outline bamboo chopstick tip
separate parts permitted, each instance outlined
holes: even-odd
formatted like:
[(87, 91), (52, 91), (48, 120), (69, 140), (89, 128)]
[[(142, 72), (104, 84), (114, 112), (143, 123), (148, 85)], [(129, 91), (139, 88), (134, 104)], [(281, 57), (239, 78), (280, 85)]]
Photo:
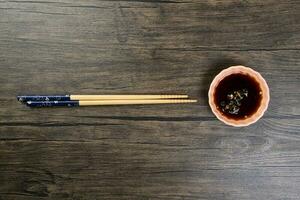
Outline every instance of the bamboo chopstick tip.
[[(185, 94), (181, 95), (175, 95), (178, 99), (179, 98), (188, 98), (189, 96)], [(174, 96), (174, 95), (170, 95), (170, 96)]]
[(199, 102), (195, 99), (185, 99), (187, 100), (183, 99), (178, 102), (187, 103), (196, 103)]

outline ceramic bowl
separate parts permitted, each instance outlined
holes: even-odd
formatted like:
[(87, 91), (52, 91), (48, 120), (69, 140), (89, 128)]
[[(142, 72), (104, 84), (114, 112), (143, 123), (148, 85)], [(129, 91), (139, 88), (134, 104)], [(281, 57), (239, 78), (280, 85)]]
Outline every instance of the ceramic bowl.
[[(270, 99), (269, 88), (266, 82), (263, 77), (259, 73), (248, 67), (242, 66), (232, 66), (222, 71), (215, 77), (210, 86), (208, 94), (209, 102), (212, 111), (218, 119), (228, 125), (234, 126), (237, 127), (247, 126), (254, 123), (260, 119), (268, 108), (269, 101)], [(250, 76), (255, 79), (257, 83), (258, 83), (262, 93), (262, 96), (260, 104), (256, 112), (250, 116), (244, 119), (236, 119), (230, 118), (225, 115), (218, 108), (217, 110), (217, 106), (215, 102), (214, 95), (216, 88), (220, 82), (222, 80), (226, 77), (233, 74), (244, 74)]]

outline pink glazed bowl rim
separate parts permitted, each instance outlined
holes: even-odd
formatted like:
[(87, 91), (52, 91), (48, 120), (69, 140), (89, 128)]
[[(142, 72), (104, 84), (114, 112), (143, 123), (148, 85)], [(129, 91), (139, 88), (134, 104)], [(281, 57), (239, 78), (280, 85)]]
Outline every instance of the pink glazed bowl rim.
[[(215, 77), (210, 86), (208, 94), (209, 104), (214, 115), (221, 121), (228, 125), (239, 127), (247, 126), (256, 122), (263, 116), (268, 107), (270, 99), (269, 88), (265, 80), (261, 75), (261, 74), (254, 70), (248, 67), (247, 67), (239, 65), (237, 66), (232, 66), (223, 70)], [(223, 80), (226, 77), (232, 74), (237, 74), (237, 73), (241, 74), (245, 74), (248, 75), (252, 77), (258, 82), (262, 92), (262, 98), (261, 103), (257, 111), (252, 115), (247, 118), (241, 120), (237, 120), (230, 118), (226, 117), (222, 112), (217, 109), (217, 105), (215, 104), (214, 97), (215, 90), (218, 85), (222, 79)]]

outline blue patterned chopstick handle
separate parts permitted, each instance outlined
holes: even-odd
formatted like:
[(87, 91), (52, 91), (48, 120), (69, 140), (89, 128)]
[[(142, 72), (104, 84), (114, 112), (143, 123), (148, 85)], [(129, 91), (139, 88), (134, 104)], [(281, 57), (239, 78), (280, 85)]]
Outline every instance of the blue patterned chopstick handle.
[(75, 101), (27, 101), (26, 104), (27, 106), (36, 108), (43, 107), (75, 107), (79, 106), (79, 101), (77, 100), (73, 100)]
[(71, 99), (70, 100), (70, 95), (57, 95), (49, 96), (35, 95), (33, 96), (17, 96), (17, 100), (24, 103), (30, 101), (70, 101)]

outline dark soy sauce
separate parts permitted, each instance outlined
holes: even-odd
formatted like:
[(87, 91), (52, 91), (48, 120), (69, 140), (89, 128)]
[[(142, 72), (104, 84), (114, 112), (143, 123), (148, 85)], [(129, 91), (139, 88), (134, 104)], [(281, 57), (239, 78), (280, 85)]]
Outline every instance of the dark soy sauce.
[(242, 74), (233, 74), (226, 77), (222, 80), (220, 82), (216, 88), (214, 96), (215, 103), (220, 111), (226, 116), (233, 119), (240, 120), (247, 118), (254, 114), (258, 109), (261, 103), (262, 95), (261, 89), (258, 82), (252, 77), (248, 75)]

